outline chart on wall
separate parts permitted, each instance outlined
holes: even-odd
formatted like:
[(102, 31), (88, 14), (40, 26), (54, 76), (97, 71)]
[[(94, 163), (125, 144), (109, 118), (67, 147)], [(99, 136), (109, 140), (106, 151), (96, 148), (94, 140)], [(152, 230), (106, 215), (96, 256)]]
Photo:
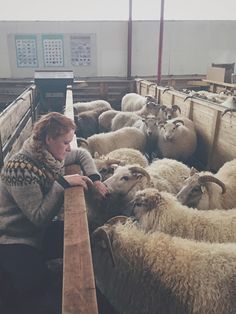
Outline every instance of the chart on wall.
[(90, 36), (86, 36), (72, 35), (71, 38), (71, 61), (72, 65), (77, 66), (89, 66), (91, 63), (91, 40)]
[(58, 35), (42, 35), (43, 54), (44, 58), (44, 66), (47, 67), (62, 67), (64, 66), (64, 62), (63, 41), (63, 35), (62, 35), (56, 34)]
[(16, 56), (17, 62), (17, 67), (38, 67), (37, 50), (37, 45), (36, 36), (34, 35), (15, 35)]

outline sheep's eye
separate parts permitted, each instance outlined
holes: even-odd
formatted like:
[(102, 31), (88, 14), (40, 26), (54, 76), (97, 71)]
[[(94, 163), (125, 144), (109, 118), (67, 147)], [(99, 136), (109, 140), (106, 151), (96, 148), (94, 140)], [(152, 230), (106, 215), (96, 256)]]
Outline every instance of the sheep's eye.
[(142, 205), (142, 203), (138, 202), (137, 201), (134, 205), (138, 207), (141, 207)]
[(201, 192), (201, 187), (199, 186), (197, 186), (192, 189), (192, 193), (197, 193)]
[(129, 179), (129, 177), (127, 176), (123, 176), (121, 179), (121, 180), (128, 181)]

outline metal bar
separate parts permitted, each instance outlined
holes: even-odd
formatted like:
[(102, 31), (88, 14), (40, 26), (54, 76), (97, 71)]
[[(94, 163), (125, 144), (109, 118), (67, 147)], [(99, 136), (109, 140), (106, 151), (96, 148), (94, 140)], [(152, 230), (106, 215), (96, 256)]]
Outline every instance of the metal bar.
[(158, 57), (158, 61), (157, 78), (157, 84), (160, 85), (161, 81), (161, 76), (162, 60), (163, 42), (164, 24), (164, 0), (161, 0), (161, 8), (160, 25), (159, 40)]
[(127, 65), (127, 79), (129, 79), (131, 78), (131, 74), (132, 54), (132, 0), (129, 0), (129, 12), (128, 29), (128, 48)]

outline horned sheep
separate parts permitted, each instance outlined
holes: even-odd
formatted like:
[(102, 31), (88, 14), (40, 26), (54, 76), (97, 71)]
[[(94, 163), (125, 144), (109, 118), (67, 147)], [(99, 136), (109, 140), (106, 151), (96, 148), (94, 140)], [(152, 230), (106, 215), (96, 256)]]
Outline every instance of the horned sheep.
[(235, 193), (236, 189), (236, 159), (227, 162), (220, 168), (216, 174), (214, 174), (208, 171), (197, 172), (195, 171), (191, 171), (189, 176), (186, 180), (184, 185), (177, 195), (177, 198), (181, 203), (190, 207), (194, 207), (199, 209), (206, 210), (218, 208), (219, 209), (228, 209), (236, 207), (236, 197)]
[(156, 160), (151, 163), (148, 167), (144, 168), (138, 166), (134, 167), (133, 165), (119, 166), (114, 170), (114, 175), (103, 182), (108, 188), (110, 195), (120, 195), (120, 199), (124, 199), (127, 204), (127, 210), (129, 210), (129, 203), (134, 197), (136, 191), (141, 190), (148, 187), (154, 187), (161, 191), (165, 191), (169, 192), (173, 194), (177, 194), (180, 190), (184, 184), (185, 179), (190, 173), (190, 168), (178, 161), (170, 159), (164, 158), (165, 159)]
[(74, 115), (78, 115), (80, 113), (84, 111), (93, 110), (91, 109), (106, 108), (107, 110), (111, 109), (111, 105), (107, 101), (103, 100), (93, 100), (95, 101), (85, 102), (77, 102), (73, 104), (74, 114)]
[(215, 210), (203, 211), (187, 207), (179, 203), (174, 196), (166, 192), (160, 192), (157, 190), (152, 188), (148, 188), (137, 192), (133, 201), (133, 213), (142, 228), (147, 232), (160, 231), (171, 235), (200, 241), (219, 242), (236, 242), (236, 208), (228, 211), (222, 210)]
[(139, 151), (135, 149), (129, 148), (121, 148), (114, 150), (109, 153), (106, 155), (99, 156), (96, 152), (94, 159), (96, 166), (99, 172), (102, 177), (103, 181), (105, 180), (113, 174), (114, 170), (114, 165), (121, 165), (123, 166), (129, 164), (138, 165), (144, 168), (148, 166), (148, 161), (146, 157)]
[[(149, 234), (138, 228), (134, 223), (126, 222), (125, 224), (109, 222), (96, 230), (93, 235), (92, 248), (95, 278), (97, 285), (100, 290), (118, 312), (130, 314), (137, 313), (141, 314), (152, 313), (168, 313), (183, 314), (196, 313), (232, 314), (236, 312), (236, 243), (215, 243), (199, 242), (178, 237), (173, 237), (164, 233), (156, 232)], [(115, 263), (115, 268), (109, 257), (112, 256)]]
[(193, 122), (189, 119), (184, 117), (179, 118), (179, 117), (167, 121), (158, 125), (160, 126), (158, 137), (158, 146), (162, 156), (168, 158), (173, 158), (179, 160), (186, 161), (194, 152), (196, 148), (197, 144), (197, 137)]
[(78, 138), (77, 139), (78, 144), (85, 148), (89, 150), (93, 158), (96, 151), (100, 155), (104, 155), (118, 148), (122, 148), (122, 147), (138, 149), (139, 151), (144, 152), (146, 145), (146, 139), (145, 135), (141, 131), (136, 128), (131, 127), (128, 127), (112, 132), (96, 134), (88, 137), (86, 141), (84, 139)]

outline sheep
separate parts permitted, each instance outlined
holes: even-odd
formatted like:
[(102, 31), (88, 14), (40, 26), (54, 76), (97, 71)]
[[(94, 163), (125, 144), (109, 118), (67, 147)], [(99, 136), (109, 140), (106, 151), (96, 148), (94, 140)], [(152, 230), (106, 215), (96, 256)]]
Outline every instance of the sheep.
[(148, 158), (150, 162), (152, 161), (153, 157), (158, 150), (158, 119), (156, 116), (152, 115), (147, 115), (147, 116), (142, 118), (142, 119), (137, 120), (133, 125), (133, 127), (137, 127), (139, 129), (146, 135), (146, 139), (147, 139), (145, 151), (147, 154)]
[(120, 113), (116, 114), (112, 120), (111, 125), (111, 130), (114, 131), (118, 130), (124, 127), (129, 127), (133, 126), (133, 124), (137, 121), (141, 119), (142, 118), (138, 115), (132, 112), (118, 112)]
[(191, 171), (189, 176), (186, 180), (184, 185), (177, 195), (177, 198), (181, 203), (190, 207), (194, 207), (203, 210), (216, 209), (214, 208), (223, 209), (228, 209), (236, 207), (236, 197), (235, 193), (236, 189), (236, 159), (227, 162), (220, 168), (216, 174), (214, 174), (208, 171), (197, 172), (195, 171)]
[(95, 101), (85, 102), (77, 102), (73, 104), (74, 114), (74, 115), (78, 115), (80, 113), (84, 111), (86, 111), (94, 109), (102, 108), (111, 109), (111, 105), (107, 101), (103, 100), (93, 100)]
[(160, 109), (160, 105), (154, 102), (146, 102), (142, 109), (138, 111), (130, 112), (121, 112), (119, 113), (113, 118), (111, 128), (114, 131), (126, 126), (131, 126), (142, 117), (147, 117), (145, 116), (151, 115), (158, 116)]
[(111, 109), (102, 113), (98, 118), (99, 128), (100, 132), (107, 132), (111, 131), (111, 129), (112, 119), (121, 111)]
[(97, 168), (102, 177), (103, 181), (107, 179), (109, 177), (114, 173), (114, 164), (118, 165), (135, 164), (145, 168), (147, 165), (148, 167), (148, 161), (146, 157), (139, 151), (135, 149), (129, 148), (120, 148), (115, 150), (114, 150), (109, 153), (106, 155), (100, 156), (97, 154), (95, 154), (94, 159)]
[(187, 118), (182, 117), (180, 118), (175, 118), (159, 124), (158, 145), (162, 157), (173, 158), (178, 160), (185, 161), (193, 154), (196, 149), (197, 143), (197, 137), (193, 122)]
[(89, 137), (86, 141), (80, 138), (77, 138), (78, 145), (82, 145), (84, 148), (88, 149), (93, 157), (96, 151), (99, 155), (103, 155), (108, 153), (115, 149), (124, 147), (137, 149), (142, 152), (144, 152), (146, 145), (146, 137), (141, 131), (136, 128), (130, 127), (126, 127), (119, 130), (112, 132), (96, 134)]
[(147, 232), (160, 231), (171, 235), (200, 241), (219, 242), (236, 242), (236, 208), (228, 211), (222, 210), (213, 210), (205, 211), (189, 208), (179, 203), (175, 197), (169, 193), (165, 192), (160, 192), (156, 189), (151, 188), (147, 188), (142, 191), (137, 192), (133, 201), (133, 208), (132, 212), (142, 228)]
[(144, 106), (147, 101), (154, 101), (155, 103), (155, 99), (151, 96), (145, 96), (145, 97), (136, 93), (129, 93), (125, 95), (124, 95), (121, 102), (121, 110), (124, 111), (135, 111), (139, 110)]
[(178, 116), (177, 111), (178, 110), (181, 115), (181, 110), (179, 106), (177, 105), (173, 105), (170, 107), (165, 106), (167, 105), (162, 105), (161, 104), (160, 109), (158, 116), (159, 121), (162, 121), (169, 120)]
[(220, 105), (228, 107), (222, 112), (222, 116), (228, 112), (236, 112), (236, 97), (234, 96), (230, 96)]
[(86, 138), (96, 133), (99, 133), (99, 129), (98, 118), (100, 114), (108, 110), (105, 108), (99, 108), (91, 110), (85, 111), (73, 117), (77, 127), (76, 130), (76, 135), (81, 137)]
[[(236, 313), (236, 243), (215, 243), (199, 242), (192, 240), (175, 237), (160, 232), (146, 233), (129, 220), (125, 224), (108, 222), (94, 231), (92, 238), (93, 265), (96, 283), (100, 290), (118, 312), (129, 314), (137, 313), (141, 314), (154, 313), (169, 314), (173, 313), (178, 314), (201, 313), (210, 314), (231, 314)], [(108, 256), (113, 256), (115, 267), (111, 260)]]
[(176, 195), (180, 191), (184, 184), (185, 179), (190, 173), (190, 168), (178, 161), (170, 159), (164, 158), (166, 159), (157, 160), (153, 161), (148, 167), (144, 168), (131, 165), (119, 166), (114, 170), (114, 174), (104, 182), (108, 189), (110, 194), (118, 194), (123, 201), (124, 199), (127, 205), (125, 209), (129, 214), (130, 206), (129, 202), (134, 198), (136, 191), (141, 190), (148, 187), (154, 187), (161, 191), (166, 191)]

